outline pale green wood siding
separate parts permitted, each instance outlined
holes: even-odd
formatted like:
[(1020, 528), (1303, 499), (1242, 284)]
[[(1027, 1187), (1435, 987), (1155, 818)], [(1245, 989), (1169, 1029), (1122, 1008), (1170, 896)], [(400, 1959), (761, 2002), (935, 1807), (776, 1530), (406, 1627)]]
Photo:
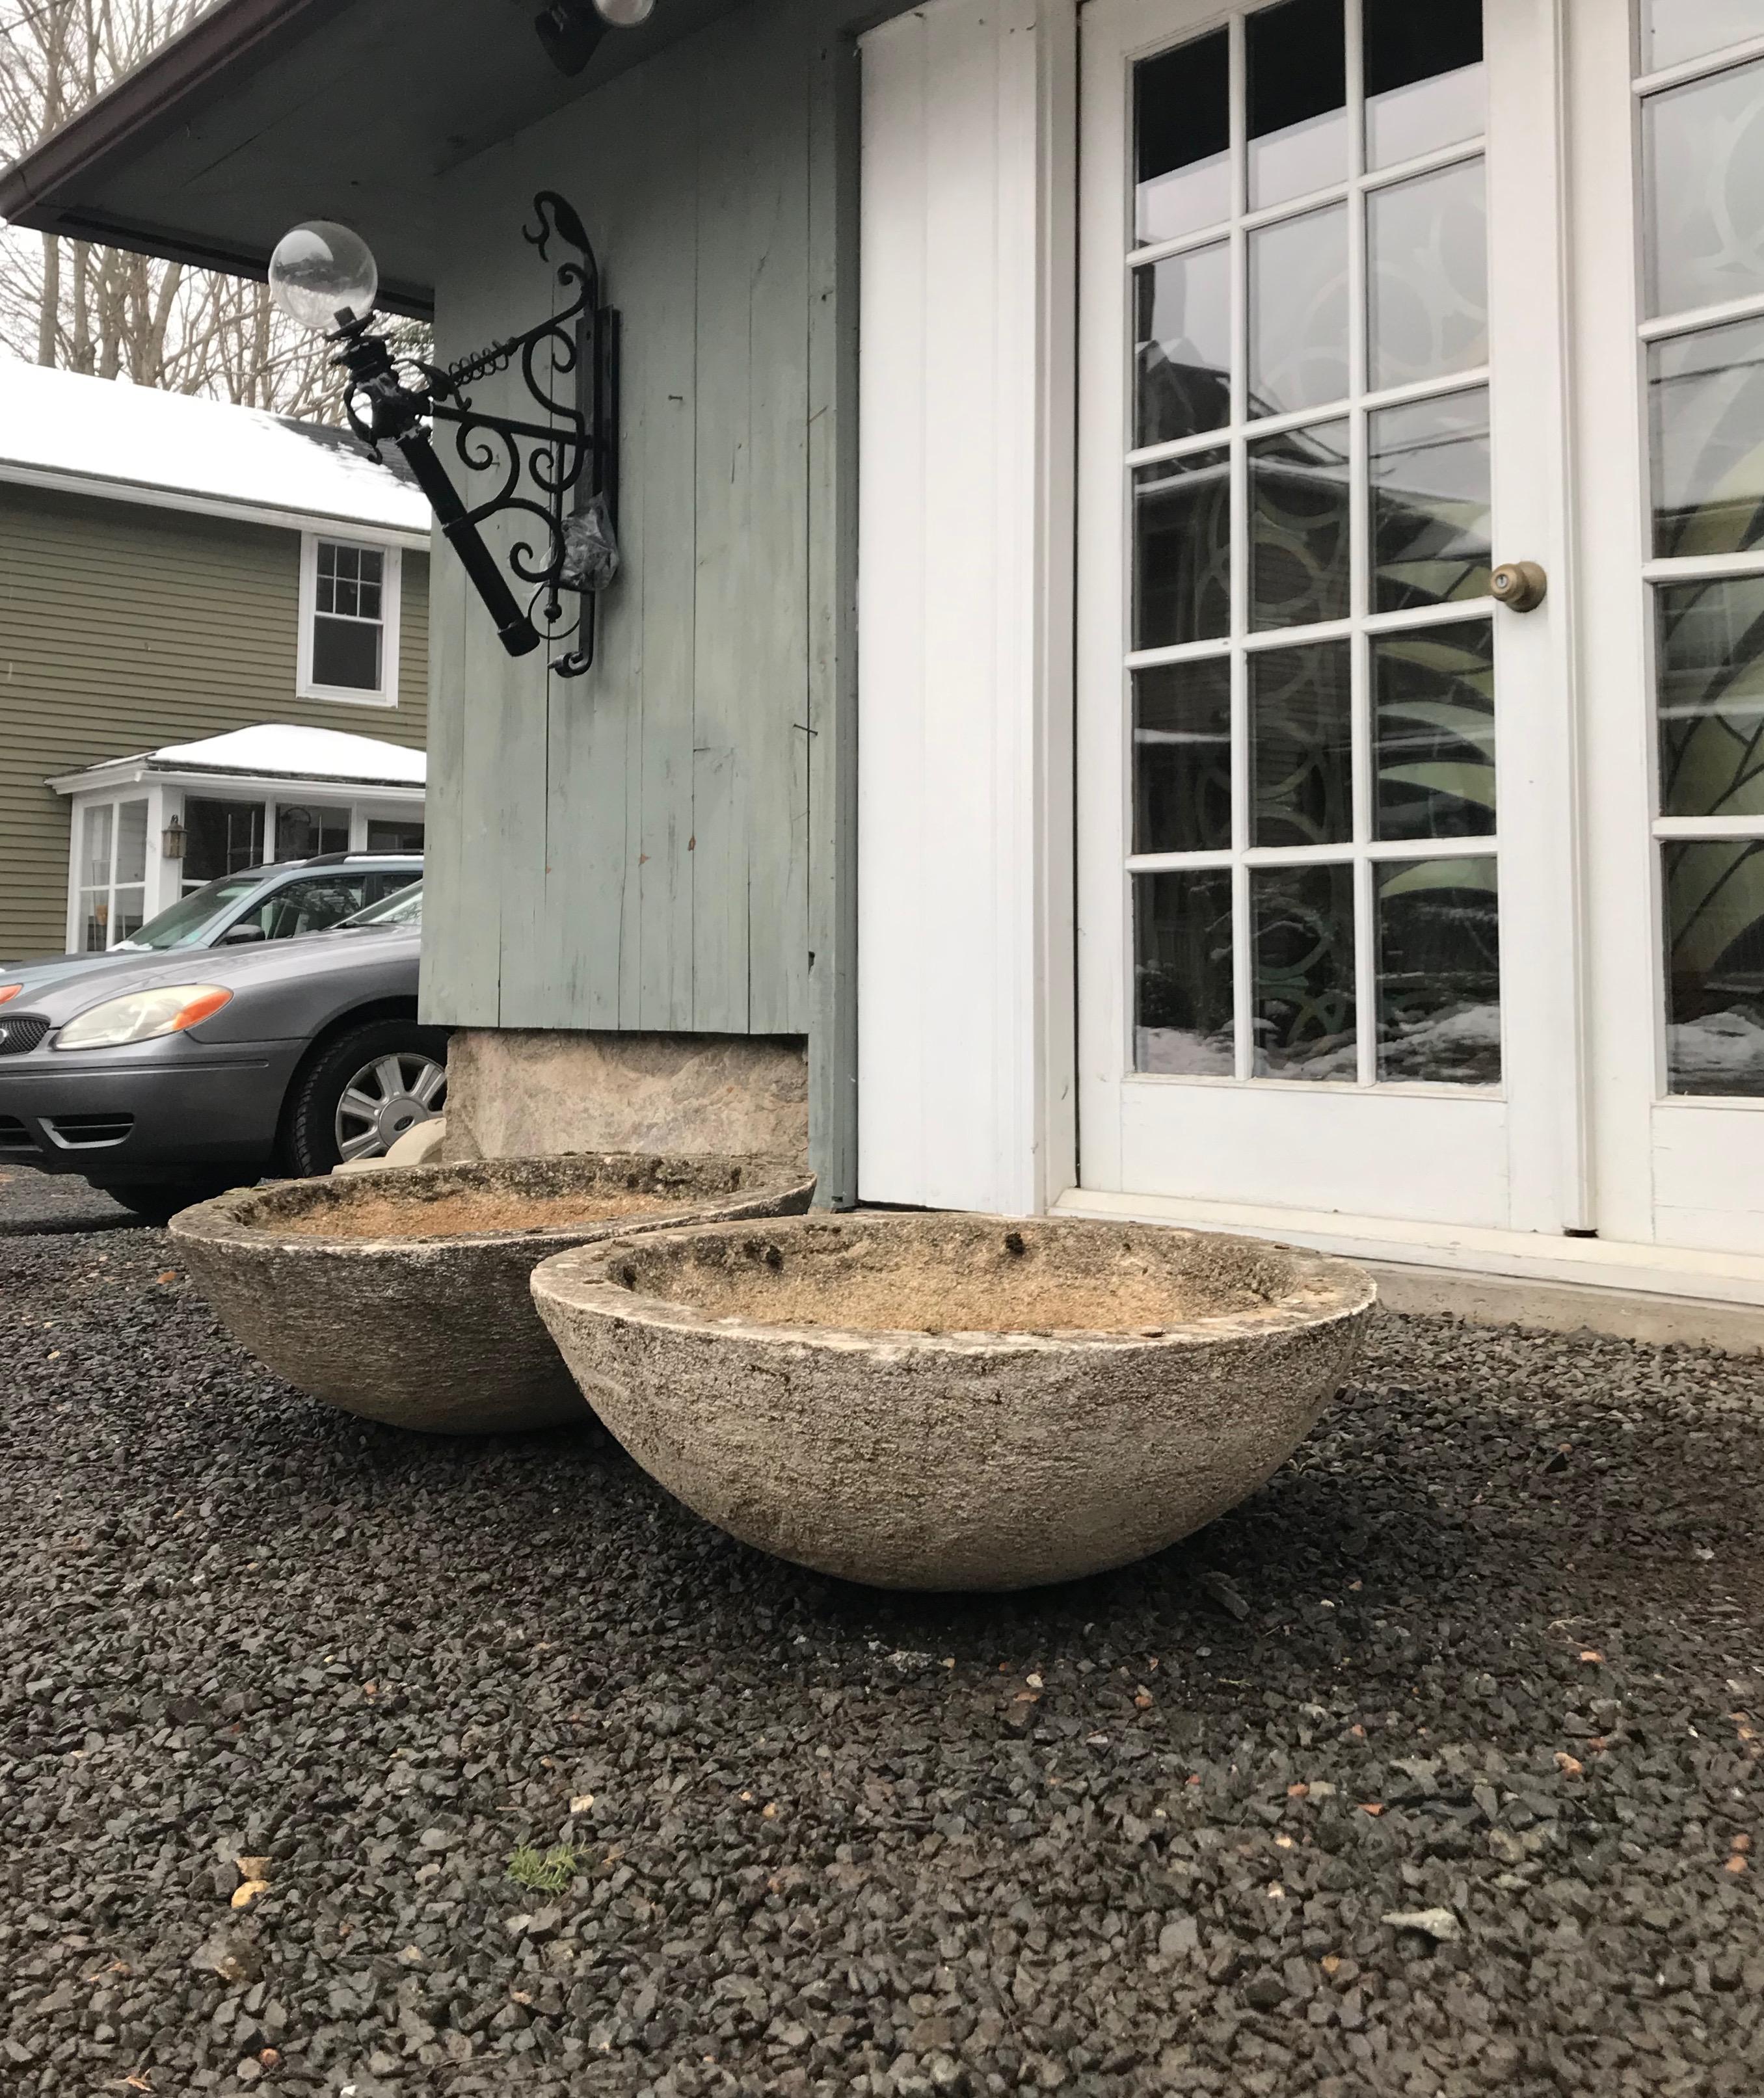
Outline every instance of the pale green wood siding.
[[(834, 863), (846, 846), (834, 809), (851, 765), (838, 717), (850, 671), (848, 418), (852, 331), (853, 49), (811, 0), (760, 0), (462, 167), (449, 179), (441, 210), (450, 234), (437, 296), (441, 354), (449, 358), (533, 322), (545, 311), (549, 277), (520, 237), (537, 190), (561, 190), (587, 224), (622, 323), (621, 537), (626, 571), (603, 603), (599, 662), (579, 682), (548, 678), (544, 655), (510, 661), (450, 555), (437, 557), (425, 1012), (454, 1025), (803, 1034), (837, 1032), (849, 926)], [(507, 381), (483, 397), (512, 408)], [(845, 1111), (827, 1085), (823, 1119)]]
[(270, 721), (325, 727), (423, 748), (428, 714), (428, 556), (404, 554), (400, 702), (395, 709), (295, 699), (301, 533), (118, 502), (0, 485), (0, 956), (58, 951), (65, 945), (70, 805), (45, 780), (122, 756)]

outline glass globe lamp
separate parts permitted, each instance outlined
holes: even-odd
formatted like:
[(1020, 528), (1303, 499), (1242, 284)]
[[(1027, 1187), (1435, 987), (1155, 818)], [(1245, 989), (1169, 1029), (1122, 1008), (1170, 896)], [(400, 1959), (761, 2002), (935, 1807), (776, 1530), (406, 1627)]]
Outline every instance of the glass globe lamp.
[[(366, 242), (349, 227), (331, 222), (312, 221), (296, 226), (279, 242), (270, 262), (268, 275), (272, 296), (279, 309), (301, 327), (327, 334), (352, 320), (365, 321), (372, 312), (379, 288), (378, 264)], [(623, 4), (642, 4), (642, 0), (623, 0)]]
[(638, 26), (648, 19), (653, 10), (654, 0), (594, 0), (596, 11), (609, 25), (617, 28), (629, 28)]

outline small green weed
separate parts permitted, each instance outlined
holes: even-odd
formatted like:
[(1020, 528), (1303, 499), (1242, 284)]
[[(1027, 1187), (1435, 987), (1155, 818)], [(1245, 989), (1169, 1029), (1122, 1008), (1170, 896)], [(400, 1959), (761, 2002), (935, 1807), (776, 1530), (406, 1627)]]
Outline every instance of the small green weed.
[(557, 1894), (568, 1887), (577, 1872), (579, 1862), (576, 1850), (568, 1845), (559, 1845), (542, 1852), (533, 1845), (522, 1845), (511, 1853), (507, 1863), (507, 1876), (520, 1885), (536, 1891)]

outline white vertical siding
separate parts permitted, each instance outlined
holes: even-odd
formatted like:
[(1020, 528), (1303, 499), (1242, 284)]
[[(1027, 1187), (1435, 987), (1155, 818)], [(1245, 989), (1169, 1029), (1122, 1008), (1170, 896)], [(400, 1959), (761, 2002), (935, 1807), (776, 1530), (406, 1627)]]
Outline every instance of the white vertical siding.
[(1048, 969), (1049, 883), (1063, 880), (1068, 849), (1042, 801), (1047, 726), (1063, 709), (1070, 660), (1061, 617), (1070, 577), (1049, 574), (1069, 515), (1069, 397), (1064, 359), (1069, 216), (1050, 190), (1071, 177), (1065, 147), (1073, 27), (1070, 0), (936, 0), (864, 38), (860, 412), (858, 978), (860, 1191), (864, 1199), (1018, 1213), (1041, 1208), (1048, 1196), (1043, 1048)]

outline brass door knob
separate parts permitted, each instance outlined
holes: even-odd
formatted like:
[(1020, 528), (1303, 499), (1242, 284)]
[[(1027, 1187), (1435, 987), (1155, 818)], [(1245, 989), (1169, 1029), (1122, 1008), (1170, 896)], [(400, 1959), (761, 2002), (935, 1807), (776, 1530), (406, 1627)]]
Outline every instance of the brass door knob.
[(1549, 580), (1542, 565), (1529, 560), (1502, 564), (1493, 570), (1490, 589), (1496, 601), (1516, 612), (1528, 612), (1539, 607), (1547, 595)]

